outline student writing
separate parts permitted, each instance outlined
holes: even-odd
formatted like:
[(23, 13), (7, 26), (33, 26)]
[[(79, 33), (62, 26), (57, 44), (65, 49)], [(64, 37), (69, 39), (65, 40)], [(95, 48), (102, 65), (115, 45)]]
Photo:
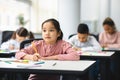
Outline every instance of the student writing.
[(97, 40), (96, 40), (94, 36), (89, 35), (89, 29), (87, 24), (82, 23), (78, 25), (77, 34), (77, 35), (72, 36), (69, 40), (68, 42), (72, 44), (74, 49), (77, 51), (97, 51), (101, 50), (101, 47)]
[[(101, 32), (99, 36), (99, 41), (101, 45), (103, 48), (114, 49), (120, 49), (120, 33), (116, 28), (114, 21), (109, 17), (105, 18), (105, 20), (103, 22), (103, 24), (104, 32)], [(114, 80), (120, 80), (120, 74), (119, 76), (120, 72), (120, 61), (119, 63), (120, 59), (120, 56), (115, 52), (117, 54), (111, 61), (111, 70), (113, 75), (112, 76)]]
[[(68, 42), (72, 44), (74, 49), (79, 52), (80, 51), (84, 51), (82, 52), (87, 51), (100, 51), (101, 49), (101, 47), (99, 43), (95, 38), (95, 37), (90, 35), (89, 33), (89, 29), (87, 24), (83, 23), (80, 23), (78, 26), (77, 30), (77, 34), (71, 37), (68, 41)], [(94, 69), (91, 69), (90, 74), (90, 80), (96, 80), (97, 78), (98, 72), (99, 66), (98, 68), (99, 64), (98, 66), (99, 62), (97, 59), (95, 66), (94, 65)], [(66, 76), (65, 79), (63, 80), (66, 80)]]
[[(34, 45), (32, 44), (29, 46), (16, 53), (15, 57), (18, 59), (23, 59), (34, 60), (36, 61), (41, 59), (46, 60), (79, 60), (80, 58), (76, 51), (75, 51), (69, 43), (63, 40), (62, 41), (63, 34), (60, 28), (59, 22), (55, 19), (49, 19), (45, 21), (42, 24), (42, 36), (43, 40), (35, 41), (33, 42), (35, 47), (36, 49), (36, 51), (32, 45)], [(48, 80), (48, 78), (52, 80), (59, 80), (59, 76), (49, 75), (45, 75), (31, 74), (28, 80)]]
[(13, 34), (10, 40), (7, 41), (1, 44), (1, 49), (3, 49), (7, 50), (5, 49), (10, 50), (19, 50), (20, 46), (20, 43), (24, 40), (28, 38), (34, 38), (33, 34), (32, 33), (32, 32), (29, 33), (27, 29), (23, 27), (21, 27), (17, 29)]
[(103, 22), (103, 24), (104, 32), (101, 32), (99, 36), (99, 41), (102, 47), (107, 48), (120, 48), (120, 32), (116, 30), (116, 27), (114, 21), (109, 17), (107, 17)]

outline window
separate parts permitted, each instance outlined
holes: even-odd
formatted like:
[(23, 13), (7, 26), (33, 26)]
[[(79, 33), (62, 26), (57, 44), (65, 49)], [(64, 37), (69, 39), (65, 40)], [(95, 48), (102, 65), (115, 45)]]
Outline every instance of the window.
[[(25, 16), (23, 17), (27, 20), (29, 20), (29, 12), (28, 8), (29, 10), (29, 5), (22, 2), (21, 2), (14, 0), (0, 0), (0, 29), (3, 30), (7, 30), (5, 29), (10, 30), (15, 30), (19, 27), (18, 16), (21, 14)], [(29, 24), (25, 25), (28, 26), (28, 25)]]
[(57, 18), (57, 0), (51, 0), (53, 1), (49, 0), (0, 0), (0, 30), (15, 30), (19, 27), (23, 25), (21, 25), (19, 23), (20, 18), (22, 18), (25, 20), (23, 21), (27, 23), (24, 25), (23, 26), (27, 28), (29, 30), (35, 33), (40, 33), (41, 29), (41, 23), (45, 20), (49, 18)]
[(33, 32), (39, 32), (37, 33), (41, 32), (41, 25), (43, 21), (49, 18), (57, 18), (57, 0), (33, 0), (32, 3), (33, 1), (31, 8), (31, 30), (35, 31)]

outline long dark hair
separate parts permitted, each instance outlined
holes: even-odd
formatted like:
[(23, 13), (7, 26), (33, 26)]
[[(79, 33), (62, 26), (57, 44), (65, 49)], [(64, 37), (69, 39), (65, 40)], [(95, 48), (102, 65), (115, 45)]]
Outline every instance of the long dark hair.
[(114, 21), (109, 17), (105, 18), (105, 20), (103, 22), (103, 26), (106, 25), (108, 25), (113, 28), (114, 31), (116, 31), (116, 27)]
[(63, 32), (61, 30), (59, 22), (55, 19), (51, 18), (52, 19), (48, 19), (42, 23), (42, 29), (44, 24), (44, 23), (49, 22), (51, 22), (54, 26), (57, 31), (57, 32), (61, 32), (59, 38), (58, 36), (57, 40), (62, 40), (63, 36)]
[(16, 39), (16, 34), (20, 36), (21, 37), (27, 37), (28, 36), (28, 32), (26, 28), (22, 27), (21, 27), (17, 29), (13, 34), (11, 38), (14, 39)]

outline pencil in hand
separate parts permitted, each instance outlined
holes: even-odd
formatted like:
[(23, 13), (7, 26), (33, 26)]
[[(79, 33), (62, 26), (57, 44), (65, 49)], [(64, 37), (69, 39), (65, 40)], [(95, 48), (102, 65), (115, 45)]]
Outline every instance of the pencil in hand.
[(36, 54), (37, 52), (38, 54), (38, 52), (34, 43), (35, 42), (32, 42), (32, 46)]
[(33, 60), (37, 61), (36, 60), (38, 61), (40, 59), (37, 59), (41, 57), (37, 50), (35, 45), (33, 41), (32, 43), (32, 46), (34, 50), (35, 51)]

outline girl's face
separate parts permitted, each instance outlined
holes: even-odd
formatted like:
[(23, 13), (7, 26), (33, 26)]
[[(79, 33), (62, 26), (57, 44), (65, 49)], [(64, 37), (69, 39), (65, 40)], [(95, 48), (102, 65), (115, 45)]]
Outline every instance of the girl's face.
[(114, 33), (114, 29), (110, 26), (106, 24), (102, 27), (104, 27), (105, 32), (109, 34), (113, 34)]
[(43, 24), (42, 31), (42, 36), (44, 40), (47, 44), (52, 44), (56, 43), (57, 39), (60, 35), (60, 32), (56, 32), (58, 31), (56, 30), (54, 24), (53, 26), (52, 22), (47, 22)]
[(21, 42), (26, 39), (26, 37), (22, 37), (17, 34), (16, 35), (16, 40), (19, 42)]
[(78, 33), (78, 38), (80, 42), (86, 42), (88, 37), (88, 34), (84, 34)]

